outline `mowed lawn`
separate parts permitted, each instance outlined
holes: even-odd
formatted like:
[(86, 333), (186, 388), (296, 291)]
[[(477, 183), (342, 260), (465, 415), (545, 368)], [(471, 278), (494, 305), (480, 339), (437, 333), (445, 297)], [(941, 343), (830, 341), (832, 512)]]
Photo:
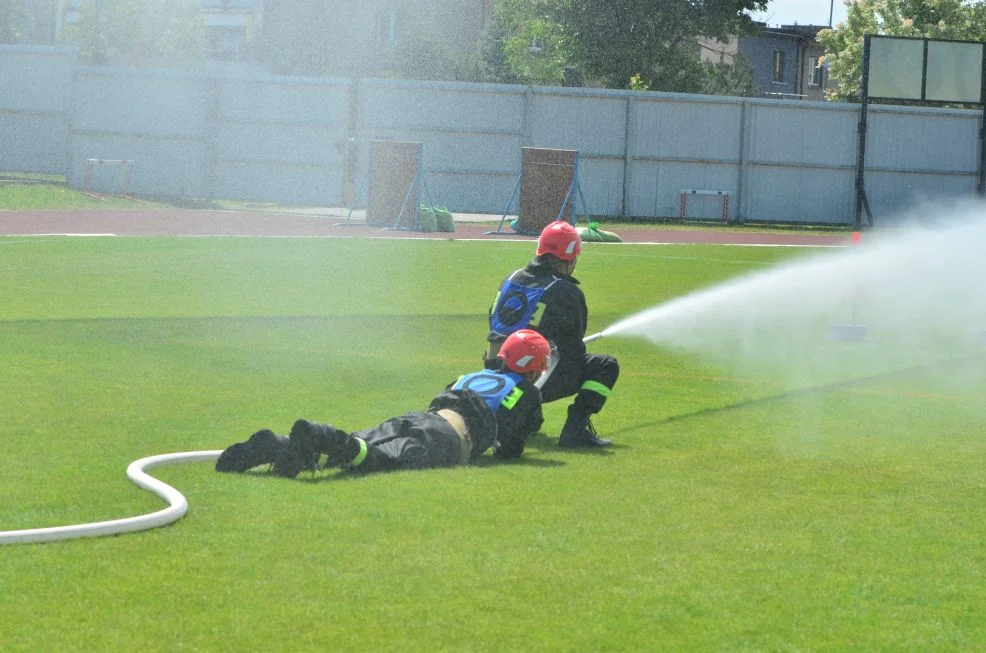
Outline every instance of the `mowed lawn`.
[[(986, 649), (985, 385), (982, 353), (918, 361), (895, 371), (847, 366), (844, 379), (802, 377), (793, 385), (776, 375), (618, 335), (591, 343), (590, 349), (619, 357), (622, 377), (596, 427), (618, 444), (605, 452), (571, 452), (555, 447), (566, 403), (547, 405), (545, 427), (519, 462), (355, 478), (333, 470), (288, 481), (265, 474), (218, 475), (208, 463), (185, 463), (151, 471), (189, 498), (190, 512), (172, 526), (118, 537), (0, 547), (0, 651), (969, 651)], [(424, 406), (444, 385), (480, 364), (486, 330), (485, 312), (502, 277), (532, 256), (532, 243), (332, 239), (0, 237), (0, 412), (5, 430), (0, 468), (0, 531), (119, 518), (159, 510), (164, 503), (125, 478), (128, 463), (153, 454), (222, 448), (265, 426), (284, 433), (299, 416), (354, 430)], [(666, 300), (815, 252), (795, 249), (588, 244), (577, 271), (589, 300), (592, 332)], [(856, 361), (867, 356), (865, 347), (819, 341)]]

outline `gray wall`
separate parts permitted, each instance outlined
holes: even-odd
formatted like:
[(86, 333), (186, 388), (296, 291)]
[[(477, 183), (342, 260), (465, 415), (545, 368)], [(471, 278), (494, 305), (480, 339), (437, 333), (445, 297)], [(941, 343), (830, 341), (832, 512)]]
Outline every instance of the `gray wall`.
[[(497, 214), (516, 209), (516, 200), (508, 207), (519, 174), (522, 146), (573, 149), (580, 151), (581, 214), (651, 218), (678, 216), (681, 189), (728, 190), (730, 220), (814, 223), (851, 223), (859, 105), (565, 88), (186, 72), (76, 66), (71, 50), (0, 45), (0, 170), (64, 174), (74, 188), (82, 185), (86, 158), (134, 159), (130, 192), (149, 196), (234, 199), (300, 205), (343, 206), (343, 145), (350, 135), (357, 139), (357, 205), (365, 205), (369, 142), (374, 139), (423, 141), (426, 201), (447, 206), (454, 211)], [(975, 193), (979, 162), (980, 112), (870, 105), (867, 159), (867, 193), (878, 221), (915, 200)], [(718, 219), (723, 208), (719, 197), (694, 197), (689, 200), (689, 218)], [(118, 190), (121, 173), (108, 167), (92, 178), (94, 190)]]
[(73, 78), (74, 50), (35, 46), (0, 46), (0, 170), (25, 171), (52, 174), (63, 174), (68, 167), (69, 121), (69, 109)]

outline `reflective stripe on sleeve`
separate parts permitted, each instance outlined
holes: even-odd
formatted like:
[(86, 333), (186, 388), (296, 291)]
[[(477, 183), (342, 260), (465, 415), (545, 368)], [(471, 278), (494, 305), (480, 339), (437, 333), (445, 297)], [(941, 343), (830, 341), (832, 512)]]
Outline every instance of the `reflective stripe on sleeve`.
[(350, 466), (354, 467), (358, 466), (364, 462), (367, 456), (368, 452), (368, 447), (366, 443), (363, 439), (356, 437), (355, 439), (358, 443), (360, 448), (359, 452), (354, 459), (350, 462)]

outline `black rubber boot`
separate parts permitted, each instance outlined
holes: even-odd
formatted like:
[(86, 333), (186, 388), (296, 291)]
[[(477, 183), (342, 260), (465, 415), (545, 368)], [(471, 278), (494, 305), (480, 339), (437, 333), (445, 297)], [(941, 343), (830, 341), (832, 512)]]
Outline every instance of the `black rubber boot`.
[(275, 464), (277, 457), (291, 447), (287, 437), (275, 435), (271, 430), (265, 429), (255, 433), (246, 441), (232, 445), (223, 451), (217, 460), (215, 468), (219, 472), (244, 472), (254, 467), (265, 464)]
[[(317, 460), (320, 455), (325, 453), (328, 457), (327, 466), (340, 466), (350, 461), (358, 451), (358, 445), (351, 436), (329, 424), (318, 424), (299, 418), (292, 427), (290, 437), (292, 447), (303, 460)], [(352, 444), (357, 444), (354, 452)]]
[(578, 409), (573, 405), (568, 408), (568, 417), (560, 435), (558, 445), (564, 448), (600, 448), (612, 445), (612, 440), (599, 438), (591, 423), (589, 413)]
[(304, 459), (300, 456), (295, 448), (288, 442), (287, 446), (278, 450), (278, 454), (271, 468), (271, 473), (277, 476), (288, 478), (294, 478), (304, 469), (311, 469), (313, 472), (318, 470), (317, 460)]

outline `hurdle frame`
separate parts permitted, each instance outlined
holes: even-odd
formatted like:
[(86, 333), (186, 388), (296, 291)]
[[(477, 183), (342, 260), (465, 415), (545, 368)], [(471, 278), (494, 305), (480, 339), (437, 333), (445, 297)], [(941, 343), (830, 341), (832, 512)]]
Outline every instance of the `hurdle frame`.
[(121, 186), (121, 192), (114, 195), (141, 203), (145, 203), (133, 197), (129, 194), (129, 189), (132, 173), (134, 163), (134, 159), (113, 159), (87, 158), (85, 163), (84, 172), (84, 178), (81, 191), (86, 196), (106, 202), (106, 197), (114, 193), (104, 194), (91, 191), (89, 187), (92, 181), (94, 171), (97, 166), (112, 165), (122, 166), (123, 176)]
[(722, 207), (721, 220), (724, 225), (729, 222), (729, 209), (730, 195), (729, 191), (719, 190), (685, 189), (681, 189), (680, 195), (679, 214), (679, 219), (685, 220), (687, 216), (687, 200), (688, 196), (717, 196), (722, 198)]

